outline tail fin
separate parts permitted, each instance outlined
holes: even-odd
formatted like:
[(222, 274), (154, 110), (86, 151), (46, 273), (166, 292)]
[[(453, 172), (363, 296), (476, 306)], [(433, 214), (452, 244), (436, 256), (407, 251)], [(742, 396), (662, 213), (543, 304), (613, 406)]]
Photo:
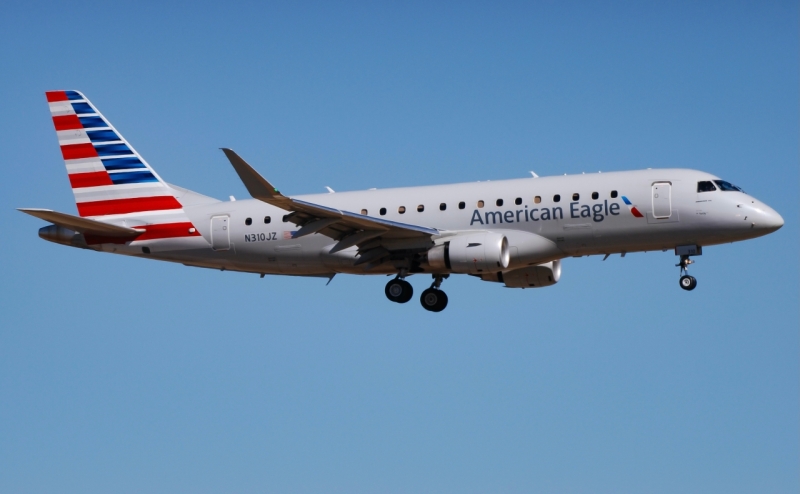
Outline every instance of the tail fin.
[[(51, 91), (46, 93), (55, 128), (80, 216), (93, 218), (103, 222), (115, 224), (142, 232), (135, 241), (201, 236), (186, 214), (176, 195), (187, 194), (184, 190), (178, 191), (167, 185), (135, 150), (81, 92), (70, 91)], [(109, 242), (107, 238), (86, 236), (89, 244)]]
[(77, 205), (79, 215), (83, 217), (96, 217), (153, 211), (181, 210), (182, 206), (173, 194), (172, 190), (84, 95), (77, 91), (51, 91), (46, 93), (55, 128)]

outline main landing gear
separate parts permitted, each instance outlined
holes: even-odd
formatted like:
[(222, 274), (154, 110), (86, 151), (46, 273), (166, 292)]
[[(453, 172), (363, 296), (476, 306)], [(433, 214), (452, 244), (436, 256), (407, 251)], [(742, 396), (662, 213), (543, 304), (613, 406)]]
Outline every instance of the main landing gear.
[(434, 280), (430, 288), (427, 289), (422, 292), (420, 299), (421, 304), (426, 310), (434, 312), (440, 312), (447, 306), (448, 300), (446, 293), (439, 288), (442, 282), (448, 275), (433, 275)]
[[(440, 312), (447, 306), (448, 298), (446, 294), (440, 288), (442, 281), (449, 275), (433, 275), (434, 280), (430, 288), (423, 291), (420, 297), (421, 304), (426, 310), (434, 312)], [(413, 297), (413, 287), (404, 278), (407, 273), (401, 271), (396, 278), (389, 281), (385, 288), (385, 294), (390, 301), (401, 303), (406, 303)]]
[(385, 288), (385, 294), (389, 300), (398, 303), (406, 303), (413, 297), (413, 288), (410, 283), (402, 279), (399, 274), (398, 277), (388, 282)]
[(681, 275), (679, 280), (679, 284), (682, 289), (689, 291), (693, 290), (697, 285), (697, 281), (695, 277), (688, 275), (688, 265), (694, 263), (694, 261), (690, 260), (689, 255), (681, 255), (679, 264), (675, 265), (680, 267), (680, 271)]

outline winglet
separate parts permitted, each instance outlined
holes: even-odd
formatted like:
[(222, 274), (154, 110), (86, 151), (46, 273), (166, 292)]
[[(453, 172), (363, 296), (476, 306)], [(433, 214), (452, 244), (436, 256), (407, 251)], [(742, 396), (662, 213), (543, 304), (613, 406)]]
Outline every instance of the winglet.
[(228, 148), (221, 148), (237, 173), (250, 194), (254, 198), (269, 203), (281, 202), (280, 199), (285, 198), (279, 191), (279, 190), (263, 177), (236, 153), (232, 150)]

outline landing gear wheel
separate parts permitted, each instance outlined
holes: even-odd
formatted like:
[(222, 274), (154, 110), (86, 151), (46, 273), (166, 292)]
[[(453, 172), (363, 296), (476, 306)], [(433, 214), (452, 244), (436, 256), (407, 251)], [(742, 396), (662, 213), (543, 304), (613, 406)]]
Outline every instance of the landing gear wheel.
[(447, 306), (448, 298), (446, 294), (441, 290), (434, 288), (428, 288), (422, 292), (420, 299), (421, 304), (426, 310), (434, 312), (440, 312)]
[(401, 279), (393, 279), (386, 284), (385, 293), (388, 299), (397, 303), (406, 303), (413, 297), (413, 288), (409, 282)]
[(679, 283), (682, 289), (689, 291), (693, 290), (697, 285), (697, 280), (692, 276), (684, 275), (680, 277)]

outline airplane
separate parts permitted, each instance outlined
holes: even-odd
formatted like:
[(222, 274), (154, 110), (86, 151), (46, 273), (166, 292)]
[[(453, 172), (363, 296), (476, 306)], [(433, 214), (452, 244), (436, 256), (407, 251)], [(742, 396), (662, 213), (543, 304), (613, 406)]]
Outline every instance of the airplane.
[(80, 91), (65, 90), (45, 92), (77, 207), (78, 216), (46, 209), (23, 208), (18, 210), (52, 223), (39, 230), (39, 237), (58, 244), (104, 252), (181, 263), (188, 266), (261, 274), (332, 278), (337, 274), (390, 275), (384, 293), (391, 302), (406, 303), (414, 296), (408, 276), (430, 274), (433, 283), (421, 293), (420, 304), (428, 311), (441, 312), (449, 301), (440, 285), (452, 274), (465, 274), (512, 288), (540, 288), (558, 283), (564, 258), (639, 252), (672, 250), (679, 259), (679, 286), (692, 291), (698, 284), (687, 268), (705, 247), (760, 237), (780, 229), (784, 222), (778, 213), (736, 186), (709, 173), (688, 169), (656, 169), (542, 177), (518, 179), (340, 192), (287, 197), (230, 148), (221, 149), (253, 198), (246, 200), (219, 200), (167, 183)]

